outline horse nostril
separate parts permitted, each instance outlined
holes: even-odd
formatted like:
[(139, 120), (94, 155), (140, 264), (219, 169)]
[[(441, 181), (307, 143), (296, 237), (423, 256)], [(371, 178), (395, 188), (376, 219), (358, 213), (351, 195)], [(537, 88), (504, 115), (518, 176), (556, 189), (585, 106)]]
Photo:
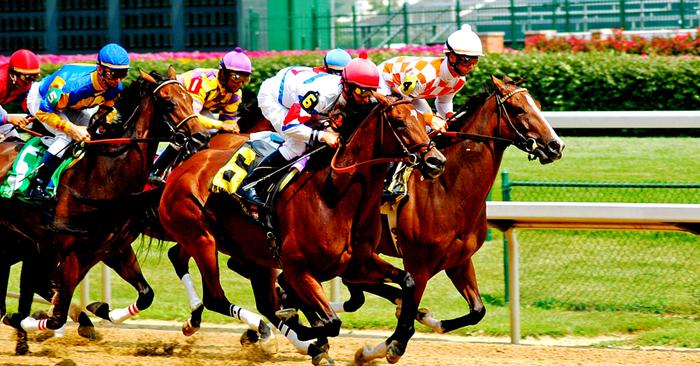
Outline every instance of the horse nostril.
[(557, 140), (553, 140), (548, 143), (548, 145), (549, 149), (554, 152), (561, 152), (561, 151), (563, 148), (561, 144)]
[(427, 165), (436, 169), (441, 169), (445, 162), (440, 159), (435, 157), (429, 157), (426, 159), (426, 163)]

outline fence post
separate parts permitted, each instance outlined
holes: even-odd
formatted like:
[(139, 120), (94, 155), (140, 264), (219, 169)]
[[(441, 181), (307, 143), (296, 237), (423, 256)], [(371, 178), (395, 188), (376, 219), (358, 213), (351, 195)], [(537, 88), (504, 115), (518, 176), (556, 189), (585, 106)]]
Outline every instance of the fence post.
[(107, 23), (108, 33), (108, 38), (109, 42), (115, 42), (119, 43), (120, 39), (120, 9), (118, 0), (110, 0), (108, 3)]
[(311, 48), (312, 50), (317, 49), (319, 48), (318, 25), (318, 17), (317, 10), (316, 6), (312, 6), (311, 9), (312, 24), (310, 25), (312, 26), (311, 33), (312, 31), (311, 38)]
[[(509, 246), (508, 240), (506, 234), (503, 237), (503, 249), (504, 257), (503, 255), (504, 278), (504, 299), (505, 303), (509, 303), (510, 284), (509, 279), (510, 275), (509, 264)], [(502, 179), (502, 197), (503, 201), (511, 201), (511, 185), (508, 171), (504, 170), (501, 175)]]
[(625, 4), (625, 0), (620, 0), (620, 28), (624, 30), (625, 28), (626, 23)]
[(357, 27), (357, 18), (356, 9), (355, 5), (352, 5), (352, 19), (353, 39), (353, 47), (354, 49), (358, 49)]
[(46, 51), (49, 53), (58, 54), (58, 27), (57, 23), (58, 13), (57, 0), (47, 0), (46, 3), (45, 17), (46, 25), (46, 30), (44, 34), (46, 38)]
[(557, 27), (557, 21), (556, 23), (557, 15), (557, 9), (559, 5), (560, 4), (556, 1), (558, 0), (553, 0), (552, 3), (552, 23), (551, 28), (556, 31), (558, 30)]
[(386, 33), (387, 37), (391, 36), (391, 1), (389, 1), (387, 7), (387, 13), (386, 20), (387, 18), (386, 25), (387, 30)]
[(404, 3), (403, 6), (402, 10), (403, 14), (403, 26), (404, 44), (408, 45), (409, 41), (409, 35), (408, 28), (409, 24), (408, 19), (408, 8), (407, 3)]
[(184, 0), (172, 0), (171, 4), (172, 34), (173, 39), (172, 48), (173, 50), (178, 51), (184, 50)]
[(510, 0), (510, 4), (511, 36), (511, 48), (515, 49), (517, 44), (517, 34), (516, 36), (517, 29), (515, 11), (515, 0)]
[(680, 24), (679, 23), (680, 28), (685, 28), (686, 23), (685, 18), (685, 0), (680, 0), (679, 3), (679, 17), (680, 17), (679, 22)]
[(461, 29), (461, 18), (460, 13), (461, 11), (460, 0), (456, 0), (455, 9), (456, 14), (455, 15), (455, 20), (457, 27), (458, 30)]
[(570, 2), (569, 0), (565, 0), (564, 4), (565, 8), (565, 31), (567, 32), (571, 32), (571, 21), (570, 6)]

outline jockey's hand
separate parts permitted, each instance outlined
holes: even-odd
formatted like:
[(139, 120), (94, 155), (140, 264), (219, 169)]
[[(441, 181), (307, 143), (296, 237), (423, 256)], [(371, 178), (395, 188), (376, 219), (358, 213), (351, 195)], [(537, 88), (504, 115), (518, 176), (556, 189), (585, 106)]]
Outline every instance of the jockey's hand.
[(321, 136), (320, 141), (327, 144), (328, 145), (333, 148), (337, 147), (339, 143), (339, 135), (337, 132), (330, 130), (326, 129), (328, 130), (324, 130), (323, 134)]
[(434, 130), (441, 132), (446, 132), (446, 130), (447, 124), (445, 120), (437, 116), (434, 116), (430, 122), (430, 127)]
[(23, 128), (30, 122), (31, 122), (27, 116), (15, 116), (9, 115), (8, 118), (8, 122), (13, 125), (18, 127)]
[(220, 131), (232, 133), (238, 133), (240, 132), (240, 128), (236, 121), (226, 121), (222, 123), (220, 128), (219, 129)]
[(81, 126), (73, 125), (65, 132), (74, 140), (80, 142), (85, 142), (90, 141), (90, 135), (88, 131), (86, 126)]

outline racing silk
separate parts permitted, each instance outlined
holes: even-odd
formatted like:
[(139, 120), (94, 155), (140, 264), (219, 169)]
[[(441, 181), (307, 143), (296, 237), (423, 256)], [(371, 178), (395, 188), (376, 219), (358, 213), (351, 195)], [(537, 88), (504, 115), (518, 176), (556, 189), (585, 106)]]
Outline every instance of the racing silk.
[[(387, 95), (391, 93), (390, 87), (394, 87), (412, 97), (426, 99), (436, 98), (435, 105), (438, 115), (443, 118), (449, 113), (453, 112), (453, 97), (465, 84), (465, 78), (452, 73), (449, 69), (447, 57), (420, 57), (400, 56), (389, 59), (378, 65), (380, 73), (380, 92)], [(409, 75), (417, 79), (415, 86), (410, 93), (405, 93), (404, 83)], [(423, 112), (432, 113), (426, 101), (418, 102), (416, 107)]]
[[(121, 83), (115, 88), (108, 87), (104, 88), (98, 82), (97, 65), (81, 64), (69, 64), (62, 67), (41, 82), (39, 89), (39, 95), (41, 99), (36, 115), (38, 120), (60, 131), (65, 131), (68, 127), (68, 122), (63, 120), (59, 114), (68, 110), (81, 110), (97, 106), (113, 107), (116, 99), (123, 88)], [(109, 123), (117, 113), (114, 109), (106, 118)]]
[(281, 131), (287, 136), (296, 140), (305, 141), (311, 141), (314, 130), (305, 124), (315, 115), (327, 116), (341, 95), (342, 85), (340, 76), (317, 71), (311, 68), (302, 66), (293, 66), (281, 70), (275, 77), (280, 81), (277, 93), (277, 101), (289, 110), (282, 124)]
[(17, 100), (21, 100), (21, 109), (26, 112), (27, 111), (26, 100), (25, 98), (31, 84), (27, 85), (27, 89), (23, 90), (18, 88), (12, 88), (10, 85), (12, 84), (9, 78), (9, 63), (0, 65), (0, 125), (8, 122), (8, 113), (2, 106)]
[[(227, 92), (224, 87), (219, 85), (217, 77), (218, 69), (209, 69), (199, 68), (183, 73), (176, 78), (185, 88), (193, 98), (193, 107), (194, 113), (198, 114), (199, 119), (205, 128), (214, 129), (218, 129), (222, 126), (222, 121), (238, 121), (238, 109), (242, 99), (242, 92), (240, 89), (234, 93)], [(219, 112), (219, 121), (199, 114), (203, 111)]]

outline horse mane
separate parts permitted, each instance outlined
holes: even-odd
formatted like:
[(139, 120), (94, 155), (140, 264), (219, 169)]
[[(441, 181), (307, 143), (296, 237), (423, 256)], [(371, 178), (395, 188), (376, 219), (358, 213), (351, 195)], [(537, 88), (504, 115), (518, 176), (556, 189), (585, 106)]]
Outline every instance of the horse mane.
[[(147, 82), (140, 77), (125, 86), (125, 87), (120, 94), (115, 106), (120, 116), (129, 116), (138, 106), (141, 102), (144, 94), (155, 89), (156, 85)], [(167, 79), (167, 77), (155, 71), (152, 71), (148, 74), (153, 77), (157, 82), (159, 84)]]

